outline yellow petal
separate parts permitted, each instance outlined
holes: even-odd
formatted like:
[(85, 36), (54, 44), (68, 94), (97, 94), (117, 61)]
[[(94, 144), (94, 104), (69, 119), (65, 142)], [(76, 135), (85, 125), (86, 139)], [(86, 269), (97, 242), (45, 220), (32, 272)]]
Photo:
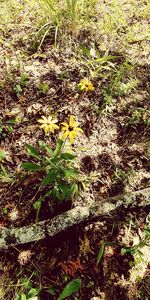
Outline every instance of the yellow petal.
[(69, 130), (65, 127), (63, 127), (62, 126), (61, 131), (67, 131)]
[(68, 137), (69, 133), (67, 130), (62, 136), (62, 140), (64, 140)]
[(36, 121), (40, 123), (44, 123), (46, 122), (42, 119), (38, 119), (40, 120), (38, 120)]
[(51, 131), (54, 135), (54, 129), (50, 124), (49, 126), (49, 131)]
[(75, 136), (74, 135), (74, 131), (70, 131), (72, 132), (69, 132), (70, 144), (73, 144)]
[(54, 119), (50, 122), (53, 123), (57, 123), (59, 121), (56, 119)]
[(61, 127), (57, 126), (59, 125), (53, 124), (51, 126), (56, 129), (59, 129)]
[(74, 119), (74, 116), (72, 115), (70, 115), (70, 118), (69, 123), (70, 127), (74, 127), (74, 121), (75, 123)]
[(44, 116), (41, 117), (46, 123), (48, 119)]
[(89, 89), (90, 91), (94, 91), (94, 87), (92, 83), (89, 84)]
[(70, 125), (65, 122), (60, 123), (67, 128), (70, 127), (68, 126)]
[(41, 125), (40, 128), (44, 129), (46, 125), (45, 123)]
[(76, 127), (75, 130), (80, 132), (84, 132), (83, 131), (80, 127)]
[(49, 116), (47, 120), (47, 122), (51, 123), (52, 121), (52, 116)]
[(44, 130), (45, 134), (47, 134), (49, 130), (49, 126), (47, 125), (45, 125)]

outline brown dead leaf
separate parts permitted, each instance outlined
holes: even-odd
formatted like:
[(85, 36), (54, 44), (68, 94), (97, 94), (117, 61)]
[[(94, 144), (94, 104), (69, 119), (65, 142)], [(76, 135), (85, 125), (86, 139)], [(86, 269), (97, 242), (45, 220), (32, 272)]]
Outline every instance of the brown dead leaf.
[(80, 240), (80, 244), (81, 242), (80, 247), (80, 252), (83, 254), (92, 253), (93, 254), (94, 253), (91, 248), (90, 245), (90, 241), (87, 237), (86, 235), (85, 235), (83, 240)]
[(19, 102), (22, 103), (23, 103), (27, 100), (26, 99), (24, 96), (20, 96), (19, 98)]
[(50, 259), (49, 268), (51, 270), (51, 272), (54, 268), (56, 264), (57, 260), (58, 259), (54, 256)]
[(83, 272), (84, 270), (83, 266), (82, 266), (79, 258), (75, 259), (77, 260), (71, 261), (72, 260), (65, 261), (61, 263), (60, 264), (61, 267), (65, 273), (66, 274), (70, 276), (74, 276), (78, 271)]
[(28, 262), (31, 258), (33, 254), (31, 251), (32, 250), (25, 250), (20, 252), (18, 257), (18, 261), (20, 264), (21, 265), (25, 265), (27, 262), (28, 264)]
[(39, 174), (36, 174), (29, 176), (26, 178), (25, 179), (23, 182), (24, 187), (25, 186), (28, 186), (29, 184), (34, 183), (39, 179)]

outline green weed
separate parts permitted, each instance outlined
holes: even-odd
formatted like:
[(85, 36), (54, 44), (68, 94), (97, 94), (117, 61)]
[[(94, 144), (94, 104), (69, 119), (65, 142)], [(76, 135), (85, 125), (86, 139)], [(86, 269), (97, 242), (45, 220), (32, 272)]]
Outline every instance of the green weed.
[(43, 23), (44, 23), (41, 27), (38, 32), (38, 37), (40, 37), (40, 44), (39, 48), (41, 47), (46, 36), (54, 31), (55, 41), (55, 45), (59, 34), (59, 36), (63, 34), (64, 37), (68, 35), (68, 34), (73, 36), (76, 37), (79, 33), (82, 27), (87, 27), (86, 26), (90, 20), (91, 16), (91, 13), (94, 17), (95, 8), (96, 4), (99, 1), (93, 0), (88, 1), (86, 0), (65, 0), (61, 1), (55, 0), (40, 0), (41, 7), (41, 11), (43, 11), (46, 16), (44, 19)]
[(14, 91), (15, 91), (18, 97), (20, 96), (23, 91), (24, 87), (27, 86), (28, 82), (28, 78), (26, 74), (22, 73), (18, 82), (14, 87)]
[(40, 83), (38, 87), (39, 91), (43, 94), (47, 94), (47, 93), (49, 90), (49, 85), (47, 83), (43, 82), (44, 83)]
[(2, 164), (1, 164), (0, 168), (1, 166), (0, 175), (0, 182), (12, 184), (15, 182), (15, 176), (11, 174), (13, 173), (8, 172)]
[[(46, 151), (46, 155), (40, 155), (36, 148), (30, 145), (27, 145), (27, 150), (30, 156), (39, 161), (38, 163), (30, 162), (22, 163), (23, 169), (29, 172), (38, 172), (42, 173), (46, 175), (41, 182), (40, 189), (43, 189), (47, 187), (50, 187), (49, 191), (45, 195), (44, 197), (51, 196), (55, 199), (61, 200), (67, 200), (71, 197), (75, 196), (77, 194), (78, 190), (77, 178), (79, 173), (75, 166), (75, 155), (68, 153), (62, 152), (64, 144), (63, 140), (58, 140), (55, 150), (52, 150), (47, 144), (42, 141), (39, 142), (39, 146), (45, 151)], [(38, 211), (41, 205), (42, 199), (40, 199), (36, 202), (35, 207)]]
[(143, 108), (136, 108), (138, 109), (134, 110), (130, 118), (129, 116), (126, 124), (127, 127), (130, 126), (136, 127), (138, 124), (143, 124), (147, 126), (150, 126), (150, 115), (149, 111)]

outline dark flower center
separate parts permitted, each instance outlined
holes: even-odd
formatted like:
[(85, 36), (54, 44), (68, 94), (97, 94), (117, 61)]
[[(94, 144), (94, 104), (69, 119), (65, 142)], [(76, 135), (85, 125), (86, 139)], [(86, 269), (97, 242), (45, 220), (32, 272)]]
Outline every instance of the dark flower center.
[(69, 126), (68, 130), (71, 131), (73, 131), (73, 127), (71, 126)]

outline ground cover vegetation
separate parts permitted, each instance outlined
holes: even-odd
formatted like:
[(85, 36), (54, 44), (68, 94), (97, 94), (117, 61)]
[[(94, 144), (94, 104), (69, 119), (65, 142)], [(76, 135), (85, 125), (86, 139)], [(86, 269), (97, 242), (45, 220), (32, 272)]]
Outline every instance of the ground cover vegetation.
[[(0, 0), (0, 177), (0, 230), (4, 228), (16, 228), (29, 225), (54, 218), (76, 207), (86, 207), (101, 201), (150, 187), (149, 159), (150, 155), (150, 67), (149, 63), (150, 53), (150, 0), (88, 0)], [(0, 299), (27, 300), (49, 299), (54, 300), (70, 299), (103, 300), (115, 299), (119, 300), (150, 299), (150, 211), (147, 205), (143, 207), (130, 205), (127, 209), (121, 208), (112, 213), (77, 224), (66, 230), (50, 238), (47, 234), (45, 239), (18, 246), (8, 237), (8, 244), (14, 244), (5, 251), (0, 244)]]

